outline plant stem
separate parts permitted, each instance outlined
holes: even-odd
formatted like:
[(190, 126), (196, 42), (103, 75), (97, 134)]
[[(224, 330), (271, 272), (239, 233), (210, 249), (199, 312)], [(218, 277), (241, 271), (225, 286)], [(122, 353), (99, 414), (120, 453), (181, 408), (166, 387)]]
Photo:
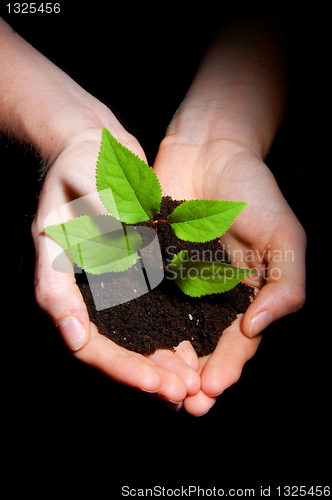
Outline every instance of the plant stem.
[(165, 223), (169, 224), (169, 222), (167, 220), (163, 219), (159, 219), (153, 220), (155, 219), (149, 219), (149, 222), (151, 222), (153, 226), (157, 233), (158, 229), (158, 223), (162, 222)]

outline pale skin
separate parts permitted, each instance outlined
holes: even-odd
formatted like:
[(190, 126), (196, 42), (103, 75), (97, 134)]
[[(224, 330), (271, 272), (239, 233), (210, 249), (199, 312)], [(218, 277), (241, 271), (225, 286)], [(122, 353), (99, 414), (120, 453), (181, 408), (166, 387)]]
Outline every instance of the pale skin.
[[(106, 126), (118, 140), (145, 160), (144, 152), (135, 138), (126, 132), (110, 110), (80, 87), (64, 73), (13, 32), (5, 22), (0, 19), (0, 63), (2, 75), (0, 86), (0, 129), (35, 146), (44, 160), (46, 174), (32, 231), (36, 252), (35, 292), (37, 301), (54, 323), (67, 346), (77, 358), (93, 366), (118, 382), (152, 393), (169, 402), (172, 409), (183, 407), (193, 415), (203, 415), (214, 405), (217, 396), (239, 379), (244, 365), (257, 351), (263, 329), (272, 322), (301, 308), (305, 298), (305, 275), (304, 271), (305, 237), (303, 229), (284, 198), (272, 174), (263, 161), (282, 121), (286, 91), (285, 78), (286, 64), (280, 49), (279, 34), (261, 21), (241, 24), (226, 31), (211, 46), (183, 103), (173, 119), (160, 146), (154, 167), (165, 193), (177, 199), (224, 199), (245, 201), (249, 204), (221, 240), (238, 259), (234, 264), (265, 271), (246, 280), (257, 288), (258, 294), (243, 317), (239, 317), (224, 333), (212, 355), (198, 359), (189, 341), (181, 343), (175, 351), (158, 351), (148, 358), (124, 349), (101, 335), (90, 321), (73, 273), (59, 273), (52, 269), (42, 229), (47, 216), (61, 205), (95, 191), (94, 176), (102, 129)], [(244, 260), (250, 249), (257, 258), (249, 264)], [(279, 259), (286, 250), (292, 250), (293, 259)], [(278, 275), (272, 272), (278, 266)]]

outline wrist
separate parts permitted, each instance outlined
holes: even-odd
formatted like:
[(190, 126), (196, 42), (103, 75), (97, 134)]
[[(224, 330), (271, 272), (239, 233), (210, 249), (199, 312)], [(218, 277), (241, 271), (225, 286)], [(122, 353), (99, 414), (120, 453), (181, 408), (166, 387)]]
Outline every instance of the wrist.
[(167, 145), (174, 144), (181, 144), (200, 149), (200, 150), (212, 143), (220, 142), (226, 148), (235, 152), (243, 151), (247, 151), (252, 153), (259, 158), (263, 158), (266, 154), (269, 148), (265, 145), (264, 141), (256, 131), (248, 127), (244, 119), (239, 119), (235, 120), (223, 109), (214, 101), (208, 101), (193, 105), (184, 101), (176, 113), (167, 131), (167, 134), (163, 142)]
[(288, 90), (288, 45), (283, 26), (269, 14), (260, 17), (244, 18), (228, 26), (215, 37), (202, 61), (185, 99), (175, 117), (169, 132), (177, 135), (181, 141), (189, 141), (203, 143), (222, 139), (235, 141), (262, 158), (268, 153), (277, 132), (283, 120)]
[(44, 105), (42, 113), (36, 116), (34, 120), (27, 120), (23, 119), (22, 131), (23, 139), (32, 144), (38, 152), (45, 164), (52, 164), (57, 156), (69, 146), (75, 142), (89, 140), (96, 140), (100, 141), (101, 135), (101, 130), (105, 127), (111, 130), (114, 135), (121, 141), (126, 141), (128, 134), (110, 110), (104, 105), (77, 85), (77, 89), (73, 88), (67, 90), (61, 94), (55, 92)]

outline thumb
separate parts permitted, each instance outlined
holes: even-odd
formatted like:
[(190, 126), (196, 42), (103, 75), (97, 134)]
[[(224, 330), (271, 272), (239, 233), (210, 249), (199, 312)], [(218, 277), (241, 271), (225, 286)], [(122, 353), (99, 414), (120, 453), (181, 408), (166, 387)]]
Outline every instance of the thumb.
[[(35, 243), (36, 251), (35, 286), (35, 295), (37, 303), (51, 319), (58, 329), (65, 343), (70, 350), (76, 351), (86, 345), (89, 339), (90, 333), (90, 323), (88, 313), (82, 296), (76, 284), (72, 265), (68, 258), (64, 256), (66, 267), (68, 272), (61, 272), (57, 271), (52, 268), (52, 259), (50, 253), (60, 252), (57, 244), (33, 225), (32, 234)], [(49, 240), (46, 247), (46, 239)]]
[(251, 338), (259, 334), (271, 323), (289, 314), (294, 313), (302, 307), (305, 301), (305, 256), (306, 240), (304, 232), (301, 226), (301, 233), (295, 231), (291, 242), (289, 241), (287, 245), (284, 245), (282, 250), (271, 250), (267, 270), (266, 283), (260, 291), (255, 299), (247, 310), (243, 318), (241, 325), (242, 332), (247, 336)]

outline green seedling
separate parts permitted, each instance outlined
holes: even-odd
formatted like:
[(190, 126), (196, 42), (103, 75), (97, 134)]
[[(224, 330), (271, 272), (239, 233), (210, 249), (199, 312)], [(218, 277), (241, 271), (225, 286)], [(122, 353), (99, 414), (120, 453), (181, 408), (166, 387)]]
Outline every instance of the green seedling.
[[(142, 244), (141, 238), (133, 225), (150, 220), (155, 228), (161, 223), (170, 224), (176, 236), (180, 239), (192, 242), (207, 242), (219, 237), (227, 231), (235, 219), (246, 206), (245, 202), (214, 200), (190, 200), (182, 202), (164, 221), (156, 218), (162, 203), (162, 190), (158, 179), (152, 168), (132, 152), (117, 141), (107, 129), (103, 129), (100, 149), (96, 169), (96, 186), (101, 200), (110, 215), (82, 216), (60, 224), (45, 227), (44, 231), (60, 244), (72, 261), (87, 272), (93, 274), (125, 271), (135, 264)], [(173, 256), (168, 268), (176, 283), (185, 294), (195, 297), (228, 291), (253, 272), (253, 270), (240, 268), (227, 264), (209, 261), (192, 261), (185, 250)], [(119, 220), (123, 227), (119, 231)]]

